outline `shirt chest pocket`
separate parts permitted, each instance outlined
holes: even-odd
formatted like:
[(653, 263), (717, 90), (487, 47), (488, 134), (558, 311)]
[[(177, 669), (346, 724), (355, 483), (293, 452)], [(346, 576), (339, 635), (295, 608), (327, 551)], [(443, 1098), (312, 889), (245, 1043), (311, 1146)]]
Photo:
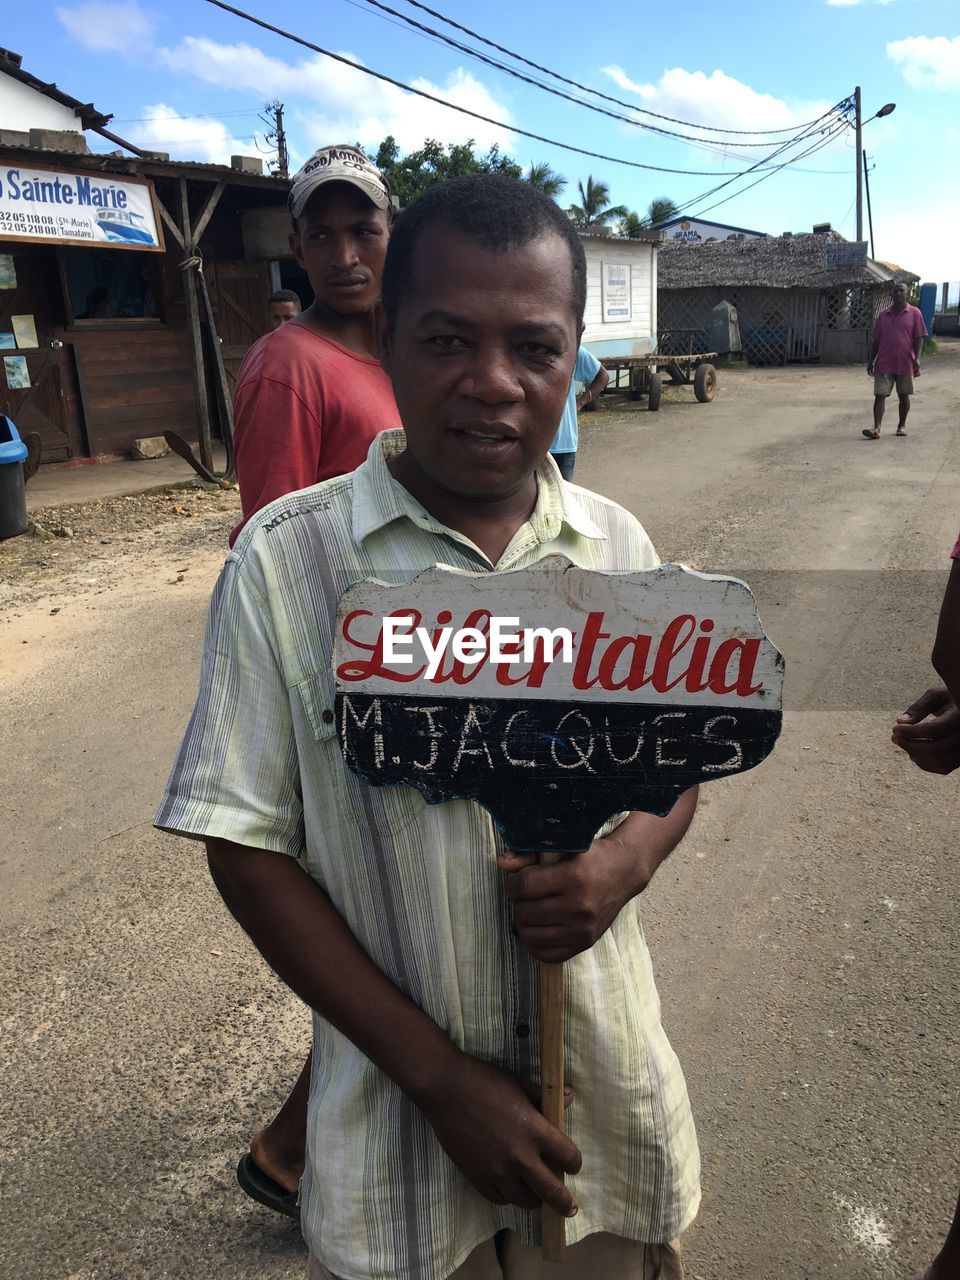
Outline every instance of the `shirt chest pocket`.
[(373, 787), (351, 771), (343, 759), (338, 737), (335, 710), (335, 686), (331, 673), (323, 672), (306, 678), (296, 686), (309, 734), (313, 741), (307, 748), (316, 752), (309, 766), (322, 791), (335, 806), (339, 819), (348, 821), (360, 829), (397, 835), (423, 815), (427, 803), (416, 788), (403, 786)]

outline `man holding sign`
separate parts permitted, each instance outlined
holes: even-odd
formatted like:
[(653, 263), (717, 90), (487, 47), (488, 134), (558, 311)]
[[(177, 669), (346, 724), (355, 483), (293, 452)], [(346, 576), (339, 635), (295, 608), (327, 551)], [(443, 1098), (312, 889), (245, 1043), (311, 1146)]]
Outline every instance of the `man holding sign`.
[[(347, 769), (337, 740), (332, 655), (338, 601), (348, 586), (369, 577), (402, 584), (439, 562), (475, 573), (524, 568), (556, 553), (591, 571), (646, 570), (658, 563), (644, 529), (621, 507), (563, 482), (547, 453), (568, 392), (582, 328), (587, 273), (579, 237), (553, 202), (514, 179), (485, 176), (438, 184), (405, 211), (389, 243), (380, 319), (382, 350), (406, 433), (382, 433), (359, 470), (273, 502), (250, 521), (227, 560), (211, 606), (198, 701), (156, 822), (166, 830), (206, 840), (211, 872), (228, 906), (276, 971), (314, 1010), (315, 1051), (301, 1210), (313, 1278), (416, 1280), (528, 1280), (541, 1275), (538, 1210), (545, 1202), (569, 1218), (567, 1259), (546, 1272), (598, 1280), (672, 1280), (683, 1275), (675, 1240), (695, 1215), (699, 1200), (699, 1158), (684, 1080), (665, 1033), (635, 901), (692, 821), (697, 792), (688, 789), (664, 818), (636, 812), (606, 823), (588, 851), (547, 867), (507, 851), (487, 810), (465, 799), (430, 805), (414, 787), (370, 787)], [(537, 1108), (537, 959), (567, 963), (567, 1136), (547, 1122)]]

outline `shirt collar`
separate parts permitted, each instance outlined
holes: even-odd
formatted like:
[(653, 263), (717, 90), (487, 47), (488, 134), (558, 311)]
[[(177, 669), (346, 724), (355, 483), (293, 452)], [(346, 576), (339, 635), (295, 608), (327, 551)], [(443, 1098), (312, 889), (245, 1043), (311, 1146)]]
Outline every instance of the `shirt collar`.
[[(358, 546), (373, 533), (400, 519), (408, 519), (421, 528), (459, 538), (456, 533), (430, 515), (408, 491), (391, 476), (387, 460), (401, 453), (405, 447), (404, 432), (398, 429), (381, 432), (372, 442), (366, 460), (354, 474), (353, 537)], [(564, 482), (552, 457), (548, 454), (536, 471), (538, 488), (537, 501), (528, 523), (538, 541), (548, 542), (558, 538), (563, 524), (567, 524), (576, 534), (600, 541), (606, 536), (579, 501), (576, 488)]]

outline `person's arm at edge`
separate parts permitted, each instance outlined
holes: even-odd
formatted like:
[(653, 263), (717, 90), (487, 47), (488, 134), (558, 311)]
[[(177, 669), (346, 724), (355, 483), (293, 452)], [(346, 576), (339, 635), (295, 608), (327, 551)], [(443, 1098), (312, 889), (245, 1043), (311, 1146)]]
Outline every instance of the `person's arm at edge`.
[(374, 965), (317, 883), (288, 855), (209, 838), (206, 842), (210, 872), (229, 910), (279, 976), (312, 1008), (344, 1034), (422, 1109), (445, 1150), (477, 1189), (496, 1203), (517, 1203), (533, 1209), (542, 1199), (566, 1215), (577, 1210), (574, 1199), (553, 1172), (552, 1166), (573, 1173), (580, 1168), (580, 1155), (572, 1142), (551, 1126), (534, 1108), (517, 1079), (458, 1050), (443, 1031)]
[(873, 376), (874, 372), (875, 361), (878, 353), (880, 344), (875, 327), (870, 347), (867, 365), (867, 371), (868, 375)]
[(908, 753), (912, 761), (925, 771), (946, 774), (960, 767), (960, 644), (960, 560), (954, 560), (941, 606), (936, 639), (932, 655), (933, 666), (944, 682), (944, 686), (930, 687), (899, 717), (893, 728), (892, 741)]
[(615, 830), (595, 841), (587, 853), (570, 855), (558, 864), (538, 864), (534, 855), (507, 853), (498, 856), (500, 870), (507, 872), (506, 893), (514, 900), (516, 932), (526, 949), (539, 960), (553, 963), (567, 960), (592, 946), (610, 926), (626, 905), (646, 889), (655, 873), (680, 842), (692, 822), (698, 799), (697, 786), (683, 793), (664, 818), (634, 810)]
[(954, 558), (941, 606), (935, 643), (932, 655), (933, 666), (943, 681), (955, 704), (960, 707), (960, 560)]

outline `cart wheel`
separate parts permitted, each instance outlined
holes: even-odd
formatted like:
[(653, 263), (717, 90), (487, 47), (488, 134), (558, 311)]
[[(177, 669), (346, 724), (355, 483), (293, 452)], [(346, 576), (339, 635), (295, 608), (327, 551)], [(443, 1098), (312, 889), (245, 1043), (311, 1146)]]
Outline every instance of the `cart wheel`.
[(640, 400), (644, 386), (644, 376), (645, 370), (641, 368), (631, 368), (629, 371), (629, 395), (632, 400), (636, 401)]
[(715, 397), (717, 383), (717, 376), (715, 367), (711, 364), (705, 363), (697, 367), (694, 380), (694, 391), (696, 399), (700, 402), (709, 402)]
[(662, 378), (660, 373), (656, 371), (652, 371), (649, 376), (648, 403), (648, 411), (658, 411), (660, 406), (662, 389)]

